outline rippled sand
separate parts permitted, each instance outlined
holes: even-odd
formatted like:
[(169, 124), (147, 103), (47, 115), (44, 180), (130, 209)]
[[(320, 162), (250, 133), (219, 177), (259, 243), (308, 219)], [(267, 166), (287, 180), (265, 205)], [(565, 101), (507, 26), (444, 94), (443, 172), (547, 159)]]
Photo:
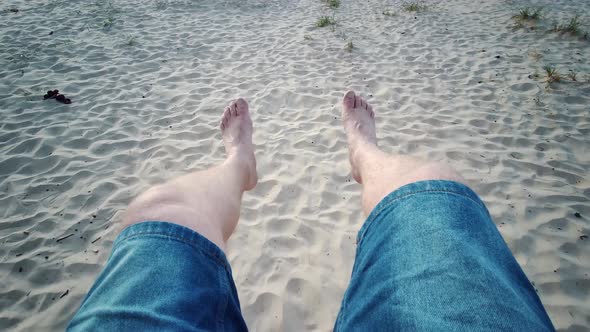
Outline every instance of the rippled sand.
[[(573, 36), (547, 32), (553, 20), (563, 22), (576, 12), (589, 19), (590, 2), (538, 1), (547, 11), (535, 29), (515, 27), (511, 18), (526, 1), (430, 1), (428, 10), (417, 14), (401, 11), (399, 1), (343, 1), (335, 13), (336, 27), (314, 28), (319, 15), (333, 15), (320, 0), (286, 1), (58, 1), (1, 1), (0, 7), (0, 330), (63, 330), (106, 259), (115, 236), (116, 221), (130, 199), (150, 185), (194, 169), (201, 169), (223, 160), (224, 152), (217, 124), (223, 107), (231, 97), (245, 96), (252, 105), (260, 182), (255, 190), (245, 195), (241, 220), (228, 252), (246, 320), (252, 331), (331, 331), (354, 261), (356, 233), (363, 221), (359, 201), (359, 186), (350, 178), (345, 141), (339, 118), (339, 100), (346, 87), (360, 91), (376, 107), (379, 143), (386, 150), (448, 161), (466, 177), (488, 205), (500, 231), (537, 290), (558, 330), (581, 331), (590, 329), (590, 180), (590, 84), (583, 81), (590, 72), (590, 41)], [(44, 92), (56, 88), (74, 101), (70, 106), (42, 99)], [(546, 86), (542, 66), (555, 65), (565, 81)], [(569, 69), (578, 71), (578, 83), (565, 78)], [(345, 47), (350, 40), (354, 46), (350, 53)], [(397, 13), (393, 16), (382, 15), (384, 10)]]

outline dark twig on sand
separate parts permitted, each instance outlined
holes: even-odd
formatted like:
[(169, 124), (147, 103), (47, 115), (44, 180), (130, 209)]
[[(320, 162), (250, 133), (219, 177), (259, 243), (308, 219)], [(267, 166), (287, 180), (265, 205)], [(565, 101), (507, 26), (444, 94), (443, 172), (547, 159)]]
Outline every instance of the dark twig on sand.
[(101, 239), (101, 236), (99, 236), (99, 237), (92, 241), (91, 243), (93, 244)]
[(60, 238), (55, 241), (58, 242), (59, 242), (68, 238), (72, 236), (74, 236), (73, 232), (72, 234), (70, 234), (66, 236)]

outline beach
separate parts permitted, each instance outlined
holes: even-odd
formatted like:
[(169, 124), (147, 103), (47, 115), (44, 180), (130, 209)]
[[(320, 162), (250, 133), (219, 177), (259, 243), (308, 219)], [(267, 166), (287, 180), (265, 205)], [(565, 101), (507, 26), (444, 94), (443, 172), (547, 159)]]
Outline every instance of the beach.
[[(462, 174), (486, 204), (502, 236), (537, 291), (557, 331), (588, 331), (590, 324), (590, 43), (584, 32), (590, 31), (590, 2), (556, 1), (425, 1), (417, 11), (407, 10), (403, 1), (340, 1), (336, 8), (321, 0), (85, 1), (18, 0), (0, 4), (0, 331), (63, 331), (105, 263), (119, 230), (118, 222), (130, 201), (150, 186), (193, 170), (204, 169), (223, 161), (225, 154), (219, 127), (222, 110), (233, 98), (244, 97), (251, 106), (259, 181), (255, 189), (244, 195), (240, 220), (227, 251), (245, 320), (251, 331), (331, 331), (353, 268), (357, 233), (364, 221), (360, 204), (360, 186), (351, 178), (346, 139), (340, 119), (342, 94), (352, 88), (374, 105), (379, 145), (384, 151), (447, 162)], [(521, 8), (543, 7), (543, 16), (533, 19), (518, 17)], [(71, 100), (71, 105), (42, 97), (54, 88)], [(574, 32), (568, 25), (577, 13), (581, 22)]]

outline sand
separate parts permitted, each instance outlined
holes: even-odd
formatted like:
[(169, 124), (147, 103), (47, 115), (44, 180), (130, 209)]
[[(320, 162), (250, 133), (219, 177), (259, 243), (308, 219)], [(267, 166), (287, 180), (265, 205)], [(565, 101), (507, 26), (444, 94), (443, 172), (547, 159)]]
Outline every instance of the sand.
[[(286, 1), (70, 1), (1, 1), (0, 7), (0, 331), (58, 331), (64, 328), (108, 257), (121, 213), (132, 198), (153, 183), (222, 161), (224, 154), (217, 122), (228, 100), (242, 95), (251, 103), (260, 180), (255, 190), (245, 195), (241, 221), (227, 249), (247, 325), (254, 331), (330, 331), (354, 262), (356, 234), (363, 222), (359, 201), (359, 186), (350, 177), (344, 133), (339, 119), (341, 94), (349, 87), (360, 92), (376, 107), (379, 144), (387, 151), (446, 161), (461, 172), (486, 202), (503, 237), (536, 288), (556, 327), (564, 332), (590, 330), (590, 183), (587, 176), (590, 166), (590, 84), (583, 82), (590, 71), (590, 42), (572, 35), (547, 32), (553, 20), (564, 22), (577, 12), (587, 21), (590, 11), (590, 2), (535, 1), (548, 12), (535, 29), (513, 27), (512, 15), (530, 2), (457, 0), (426, 3), (429, 10), (415, 14), (402, 11), (400, 1), (345, 1), (333, 12), (320, 0)], [(70, 106), (41, 98), (50, 89), (58, 89), (74, 102)], [(542, 66), (556, 66), (564, 81), (547, 86)], [(315, 28), (319, 16), (335, 14), (336, 26)], [(565, 78), (569, 69), (578, 71), (578, 83)]]

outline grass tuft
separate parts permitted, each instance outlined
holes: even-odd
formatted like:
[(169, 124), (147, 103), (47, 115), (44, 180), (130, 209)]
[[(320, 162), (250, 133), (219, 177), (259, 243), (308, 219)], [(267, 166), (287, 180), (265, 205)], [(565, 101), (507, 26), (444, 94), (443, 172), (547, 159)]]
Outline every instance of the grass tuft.
[(169, 5), (168, 1), (166, 0), (156, 0), (155, 5), (156, 3), (156, 9), (159, 10), (165, 10)]
[(522, 20), (515, 20), (515, 22), (513, 26), (512, 27), (516, 29), (520, 29), (525, 27), (524, 21)]
[(405, 2), (402, 7), (405, 11), (412, 12), (419, 12), (427, 10), (427, 6), (418, 2)]
[(384, 10), (382, 13), (383, 15), (391, 17), (396, 16), (396, 13), (388, 10)]
[(114, 17), (107, 17), (102, 23), (102, 27), (105, 28), (109, 28), (113, 26), (115, 21)]
[(537, 62), (541, 59), (543, 58), (543, 54), (539, 53), (536, 49), (532, 49), (534, 50), (529, 51), (529, 55), (533, 60)]
[(581, 23), (578, 15), (576, 15), (572, 18), (571, 18), (567, 25), (562, 26), (562, 31), (567, 32), (574, 34), (578, 33)]
[(335, 9), (339, 7), (340, 5), (340, 0), (325, 0), (325, 1), (328, 5), (330, 8)]
[(580, 20), (579, 15), (576, 15), (570, 19), (566, 24), (560, 24), (554, 23), (552, 29), (550, 29), (554, 32), (557, 32), (574, 34), (574, 35), (579, 33), (582, 23)]
[(520, 20), (537, 20), (541, 18), (543, 9), (542, 7), (535, 7), (533, 8), (527, 7), (519, 9), (519, 14), (513, 16), (513, 19)]
[(561, 81), (561, 77), (556, 68), (552, 66), (548, 65), (546, 65), (542, 68), (545, 70), (547, 78), (546, 81), (548, 83), (560, 82)]
[(316, 27), (324, 27), (328, 26), (333, 25), (336, 23), (334, 19), (328, 16), (321, 16), (316, 23)]
[(132, 46), (136, 44), (136, 37), (134, 36), (128, 35), (126, 39), (126, 45), (128, 46)]
[(352, 41), (348, 41), (345, 47), (345, 50), (349, 51), (347, 52), (352, 52), (352, 51), (354, 48), (353, 42)]
[(570, 70), (567, 75), (570, 80), (574, 82), (577, 82), (577, 73), (575, 71), (571, 70)]

